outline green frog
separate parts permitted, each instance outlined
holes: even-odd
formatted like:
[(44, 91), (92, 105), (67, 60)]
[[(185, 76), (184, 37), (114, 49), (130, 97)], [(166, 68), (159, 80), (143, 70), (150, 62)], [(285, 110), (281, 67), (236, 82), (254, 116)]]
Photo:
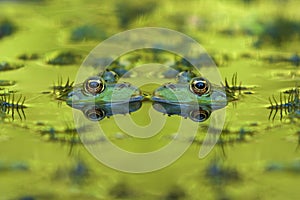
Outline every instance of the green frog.
[(90, 77), (86, 79), (83, 83), (73, 86), (73, 91), (69, 92), (65, 100), (68, 105), (71, 106), (75, 104), (83, 104), (94, 103), (98, 104), (117, 103), (131, 102), (140, 101), (144, 98), (141, 91), (136, 87), (126, 82), (118, 83), (118, 75), (113, 71), (107, 70), (95, 76)]
[(197, 75), (190, 71), (184, 71), (177, 74), (176, 83), (167, 83), (161, 86), (154, 91), (151, 99), (155, 102), (159, 102), (175, 104), (181, 103), (182, 104), (192, 104), (197, 103), (197, 104), (214, 106), (221, 107), (227, 105), (227, 102), (234, 99), (233, 95), (227, 90), (225, 86), (219, 86), (210, 82), (205, 78)]

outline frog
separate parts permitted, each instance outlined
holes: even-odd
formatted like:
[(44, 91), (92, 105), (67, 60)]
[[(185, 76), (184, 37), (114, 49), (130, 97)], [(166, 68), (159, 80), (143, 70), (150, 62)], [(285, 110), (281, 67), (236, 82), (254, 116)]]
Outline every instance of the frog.
[(107, 69), (100, 73), (95, 76), (92, 76), (88, 78), (82, 83), (77, 84), (73, 86), (73, 90), (69, 92), (65, 98), (67, 105), (71, 106), (73, 105), (80, 104), (84, 105), (92, 103), (93, 104), (105, 104), (118, 103), (131, 102), (142, 101), (144, 97), (141, 91), (138, 87), (134, 86), (127, 82), (118, 82), (119, 76), (113, 71)]
[(173, 104), (194, 104), (209, 105), (215, 107), (222, 107), (226, 105), (230, 101), (235, 99), (233, 95), (225, 86), (212, 83), (206, 78), (202, 76), (196, 74), (191, 71), (185, 70), (186, 71), (179, 72), (176, 78), (176, 83), (166, 83), (154, 90), (151, 99), (155, 102), (159, 102)]

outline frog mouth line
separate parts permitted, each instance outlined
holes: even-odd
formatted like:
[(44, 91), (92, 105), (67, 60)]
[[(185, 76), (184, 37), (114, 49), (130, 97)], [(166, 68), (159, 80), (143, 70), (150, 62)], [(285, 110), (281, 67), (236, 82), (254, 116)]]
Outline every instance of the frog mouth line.
[(130, 96), (127, 97), (129, 98), (117, 99), (112, 99), (109, 101), (97, 102), (96, 97), (89, 97), (88, 101), (87, 99), (86, 101), (75, 94), (69, 94), (68, 100), (66, 101), (67, 105), (72, 106), (78, 106), (90, 104), (121, 104), (133, 102), (141, 101), (145, 98), (144, 97), (140, 92), (135, 92)]
[(180, 102), (180, 100), (174, 101), (166, 99), (162, 96), (158, 95), (154, 95), (156, 96), (152, 96), (151, 99), (152, 101), (157, 102), (172, 104), (198, 104), (198, 102), (196, 101), (192, 102), (194, 101), (189, 102), (181, 100)]

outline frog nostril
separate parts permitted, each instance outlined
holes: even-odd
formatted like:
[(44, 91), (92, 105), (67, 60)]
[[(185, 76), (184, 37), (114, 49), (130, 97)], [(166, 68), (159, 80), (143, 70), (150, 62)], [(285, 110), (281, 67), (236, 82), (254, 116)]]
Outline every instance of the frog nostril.
[(74, 91), (72, 91), (68, 93), (68, 98), (72, 98), (73, 94), (74, 96)]
[(158, 91), (154, 91), (153, 94), (154, 97), (161, 97), (161, 96)]
[(118, 85), (118, 89), (121, 89), (127, 87), (128, 87), (132, 86), (128, 83), (121, 83)]
[(75, 91), (72, 91), (68, 93), (68, 99), (71, 99), (72, 101), (76, 101), (80, 99), (78, 95), (78, 93), (77, 95)]
[(176, 89), (176, 85), (174, 84), (168, 84), (167, 87), (171, 89)]

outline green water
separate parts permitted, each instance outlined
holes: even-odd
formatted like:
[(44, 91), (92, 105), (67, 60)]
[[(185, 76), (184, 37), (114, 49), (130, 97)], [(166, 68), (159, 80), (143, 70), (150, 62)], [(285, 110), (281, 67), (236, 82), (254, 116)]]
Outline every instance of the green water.
[[(165, 1), (161, 3), (154, 1), (147, 1), (140, 3), (133, 1), (103, 1), (46, 1), (0, 1), (0, 20), (10, 20), (17, 28), (13, 34), (0, 38), (0, 61), (24, 64), (24, 68), (8, 71), (0, 71), (0, 80), (13, 80), (17, 82), (14, 86), (8, 86), (4, 88), (26, 96), (26, 120), (20, 120), (17, 114), (13, 121), (9, 113), (0, 123), (0, 199), (155, 199), (299, 199), (300, 193), (297, 188), (300, 176), (300, 152), (298, 148), (299, 122), (296, 118), (292, 120), (285, 115), (281, 121), (278, 113), (273, 121), (268, 119), (270, 110), (266, 109), (269, 104), (268, 98), (274, 94), (277, 100), (281, 92), (299, 85), (300, 68), (291, 62), (270, 62), (264, 58), (272, 56), (288, 58), (299, 52), (299, 34), (277, 30), (282, 34), (273, 38), (263, 31), (279, 16), (293, 22), (296, 31), (300, 23), (299, 1), (225, 1)], [(74, 80), (81, 62), (98, 43), (112, 35), (125, 30), (144, 26), (153, 26), (170, 28), (184, 33), (194, 38), (220, 63), (219, 69), (223, 78), (230, 79), (235, 72), (244, 86), (256, 86), (250, 89), (255, 93), (239, 95), (239, 100), (228, 104), (226, 111), (225, 129), (222, 134), (224, 145), (217, 145), (205, 159), (197, 159), (201, 144), (193, 143), (182, 157), (171, 165), (158, 171), (142, 174), (128, 174), (114, 170), (98, 162), (85, 148), (80, 142), (72, 143), (72, 133), (67, 133), (66, 128), (74, 128), (72, 109), (63, 102), (59, 105), (52, 94), (45, 94), (59, 78)], [(165, 128), (155, 137), (148, 140), (132, 139), (121, 131), (111, 117), (100, 122), (107, 131), (110, 139), (120, 147), (130, 151), (143, 152), (153, 151), (169, 143), (171, 135), (176, 131), (176, 125), (182, 119), (178, 116), (164, 116), (160, 113), (155, 113), (157, 117), (166, 120)], [(73, 51), (83, 56), (79, 63), (63, 66), (47, 64), (58, 52)], [(151, 107), (151, 103), (145, 102), (140, 110), (124, 117), (133, 119), (138, 125), (145, 126), (151, 123), (148, 111)], [(78, 41), (70, 34), (78, 27), (86, 25), (90, 27), (85, 39)], [(40, 57), (36, 60), (23, 61), (16, 58), (24, 53), (28, 54), (37, 53)], [(202, 141), (205, 128), (198, 131), (197, 138)], [(243, 130), (253, 134), (246, 134), (243, 140), (237, 139)], [(258, 48), (254, 45), (260, 38), (263, 44)], [(157, 85), (145, 86), (147, 91), (153, 90)], [(221, 169), (219, 173), (212, 173), (217, 165)], [(209, 120), (198, 126), (203, 127), (209, 124)], [(54, 131), (56, 140), (50, 139)], [(95, 28), (100, 34), (92, 33)], [(186, 142), (187, 138), (181, 141)]]

